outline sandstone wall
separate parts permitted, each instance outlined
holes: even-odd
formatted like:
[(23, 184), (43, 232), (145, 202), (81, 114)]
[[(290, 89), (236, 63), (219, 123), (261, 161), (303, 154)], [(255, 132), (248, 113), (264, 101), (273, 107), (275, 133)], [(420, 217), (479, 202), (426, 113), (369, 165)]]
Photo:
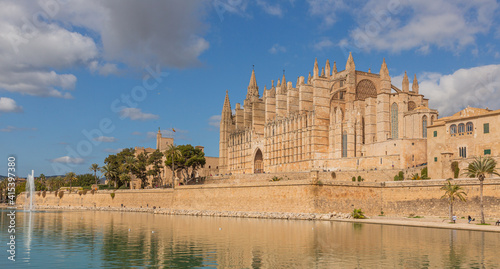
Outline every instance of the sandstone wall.
[[(84, 195), (65, 192), (62, 198), (56, 197), (54, 192), (47, 193), (45, 198), (37, 194), (35, 198), (36, 204), (45, 205), (103, 207), (152, 208), (150, 207), (192, 210), (238, 211), (259, 212), (288, 212), (295, 213), (306, 212), (311, 213), (350, 212), (355, 208), (362, 208), (368, 216), (378, 215), (382, 211), (389, 216), (407, 216), (411, 215), (442, 216), (448, 216), (448, 206), (447, 201), (439, 198), (444, 194), (440, 187), (446, 182), (441, 180), (390, 182), (342, 182), (338, 181), (317, 185), (311, 184), (310, 180), (283, 180), (285, 181), (231, 184), (226, 183), (205, 185), (184, 186), (178, 187), (174, 190), (117, 190), (113, 199), (108, 191), (99, 191), (94, 194), (88, 193)], [(468, 196), (468, 202), (455, 202), (455, 211), (458, 217), (470, 215), (477, 218), (479, 211), (479, 185), (477, 180), (463, 179), (454, 181), (463, 187)], [(489, 217), (500, 217), (500, 178), (485, 180), (484, 190), (485, 214)], [(25, 199), (24, 193), (18, 197), (17, 204), (23, 204)]]

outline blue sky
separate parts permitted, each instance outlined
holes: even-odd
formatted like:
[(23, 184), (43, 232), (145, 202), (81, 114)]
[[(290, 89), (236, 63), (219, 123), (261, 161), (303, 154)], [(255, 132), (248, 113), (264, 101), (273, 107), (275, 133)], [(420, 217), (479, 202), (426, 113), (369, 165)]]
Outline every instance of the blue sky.
[(165, 136), (174, 136), (176, 144), (204, 145), (207, 156), (218, 156), (218, 124), (226, 90), (228, 89), (232, 107), (244, 100), (253, 64), (260, 92), (274, 80), (281, 79), (284, 69), (288, 81), (296, 82), (298, 76), (307, 76), (312, 70), (315, 57), (323, 67), (326, 60), (336, 61), (338, 70), (344, 70), (348, 52), (352, 51), (357, 70), (378, 72), (385, 56), (393, 84), (400, 87), (403, 75), (406, 70), (411, 80), (416, 73), (420, 86), (420, 92), (430, 99), (430, 107), (439, 110), (440, 116), (447, 116), (469, 105), (500, 110), (500, 39), (499, 4), (495, 1), (394, 0), (344, 1), (335, 0), (277, 1), (216, 0), (212, 1), (79, 1), (0, 1), (0, 148), (4, 161), (0, 161), (0, 175), (7, 175), (7, 157), (16, 155), (18, 176), (25, 177), (33, 168), (36, 174), (54, 175), (68, 172), (87, 173), (92, 162), (102, 165), (106, 156), (128, 147), (155, 147), (155, 134), (160, 126)]

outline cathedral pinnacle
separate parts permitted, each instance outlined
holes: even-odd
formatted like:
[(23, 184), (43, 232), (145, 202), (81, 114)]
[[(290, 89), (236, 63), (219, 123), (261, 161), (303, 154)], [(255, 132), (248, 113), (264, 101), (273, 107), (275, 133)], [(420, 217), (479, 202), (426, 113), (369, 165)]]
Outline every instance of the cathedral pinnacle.
[(409, 82), (408, 77), (406, 71), (405, 72), (402, 83), (402, 88), (403, 92), (408, 92), (409, 90)]
[(250, 99), (250, 97), (255, 96), (255, 97), (259, 97), (258, 87), (257, 84), (256, 80), (255, 73), (254, 69), (252, 69), (251, 79), (250, 80), (247, 92), (247, 98)]
[(317, 58), (315, 60), (313, 72), (313, 78), (318, 78), (319, 76), (319, 69), (318, 65)]
[(380, 76), (382, 80), (390, 80), (389, 73), (385, 60), (385, 58), (384, 57), (383, 61), (380, 71)]
[(412, 85), (412, 90), (413, 92), (418, 94), (419, 92), (419, 86), (418, 81), (416, 75), (415, 73)]
[(352, 54), (350, 51), (349, 56), (346, 64), (346, 68), (345, 69), (350, 72), (354, 72), (355, 70), (355, 64), (353, 60)]
[(337, 68), (336, 63), (334, 60), (332, 71), (333, 74), (337, 73)]
[(325, 74), (327, 78), (330, 77), (331, 73), (331, 68), (329, 60), (327, 58), (325, 66), (325, 70), (326, 74)]
[(228, 94), (228, 90), (226, 90), (226, 94), (223, 107), (223, 113), (228, 111), (231, 112), (231, 107), (229, 98)]
[(281, 86), (280, 93), (286, 93), (287, 91), (287, 84), (285, 76), (285, 70), (283, 70), (283, 75), (281, 83)]

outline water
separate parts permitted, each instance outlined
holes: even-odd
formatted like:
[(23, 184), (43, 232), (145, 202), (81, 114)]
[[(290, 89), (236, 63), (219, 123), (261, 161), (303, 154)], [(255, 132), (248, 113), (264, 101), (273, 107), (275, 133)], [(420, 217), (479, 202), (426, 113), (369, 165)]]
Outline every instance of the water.
[(27, 210), (32, 211), (34, 208), (34, 202), (35, 197), (34, 196), (34, 192), (36, 191), (36, 187), (34, 181), (34, 170), (32, 170), (32, 173), (27, 176), (26, 187), (26, 201), (30, 201), (25, 205), (25, 210)]
[(7, 210), (2, 210), (0, 217), (0, 237), (2, 248), (0, 252), (0, 268), (200, 268), (500, 268), (500, 233), (451, 230), (340, 222), (300, 221), (154, 215), (147, 213), (97, 212), (91, 211), (44, 211), (30, 212), (18, 211), (16, 217), (16, 263), (7, 259), (6, 248), (8, 223)]

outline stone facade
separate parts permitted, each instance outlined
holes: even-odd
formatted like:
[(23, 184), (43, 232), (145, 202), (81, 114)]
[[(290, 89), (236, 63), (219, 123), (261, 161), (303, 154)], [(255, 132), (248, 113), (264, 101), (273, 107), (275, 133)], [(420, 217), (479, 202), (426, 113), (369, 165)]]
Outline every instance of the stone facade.
[(431, 125), (438, 115), (437, 111), (428, 108), (428, 101), (419, 92), (418, 80), (414, 77), (411, 90), (406, 72), (401, 89), (391, 84), (391, 78), (384, 58), (379, 74), (355, 70), (354, 61), (350, 53), (345, 70), (337, 71), (336, 63), (331, 67), (328, 59), (320, 74), (317, 59), (314, 65), (313, 75), (307, 78), (299, 77), (295, 86), (283, 76), (275, 86), (273, 81), (269, 90), (265, 88), (261, 98), (253, 69), (243, 106), (237, 103), (233, 114), (227, 91), (223, 107), (220, 126), (219, 167), (222, 174), (274, 173), (287, 171), (296, 172), (318, 169), (329, 171), (381, 169), (403, 169), (420, 165), (426, 163), (426, 144), (427, 125)]
[(431, 178), (453, 178), (454, 174), (451, 168), (451, 163), (457, 161), (461, 171), (467, 167), (469, 163), (473, 161), (474, 157), (492, 157), (498, 161), (500, 160), (500, 131), (498, 127), (500, 124), (500, 110), (493, 110), (468, 107), (451, 116), (438, 119), (434, 124), (428, 127), (428, 133), (427, 148), (429, 149), (427, 154), (428, 164), (428, 173)]
[[(174, 144), (174, 138), (162, 137), (160, 129), (159, 129), (157, 134), (156, 141), (156, 149), (151, 148), (137, 147), (134, 148), (134, 152), (136, 157), (142, 153), (151, 154), (157, 149), (164, 153), (166, 150), (167, 152), (169, 146)], [(219, 174), (218, 166), (219, 158), (217, 157), (209, 157), (205, 156), (206, 164), (202, 168), (197, 170), (197, 176), (200, 177), (214, 176)], [(169, 168), (165, 166), (166, 157), (164, 156), (162, 159), (162, 163), (163, 167), (161, 173), (162, 185), (170, 184), (172, 180), (173, 173)], [(130, 189), (140, 189), (141, 185), (141, 181), (133, 175), (131, 176)], [(174, 176), (178, 179), (183, 179), (184, 175), (179, 172)], [(153, 176), (148, 176), (149, 187), (151, 187), (153, 180)], [(204, 146), (195, 146), (204, 152)], [(148, 166), (147, 169), (149, 169), (153, 166)]]

